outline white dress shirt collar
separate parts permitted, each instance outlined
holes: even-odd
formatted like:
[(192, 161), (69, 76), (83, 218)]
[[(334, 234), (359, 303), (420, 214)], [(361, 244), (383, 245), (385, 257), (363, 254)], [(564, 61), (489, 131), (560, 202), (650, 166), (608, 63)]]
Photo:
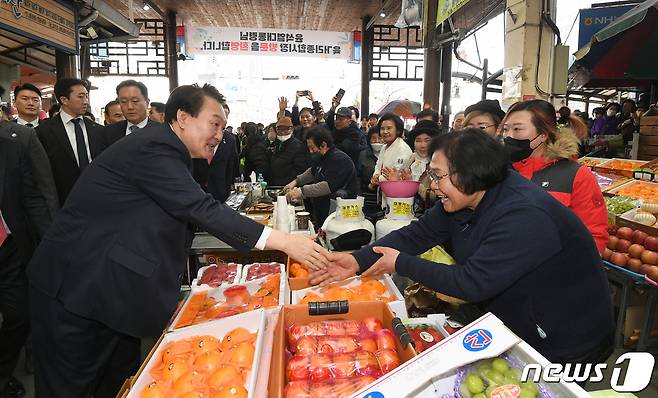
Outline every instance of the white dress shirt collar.
[(63, 110), (60, 110), (60, 114), (62, 121), (65, 127), (72, 119), (83, 119), (83, 117), (81, 116), (72, 116)]
[(134, 125), (141, 129), (142, 128), (146, 127), (147, 124), (149, 119), (148, 118), (148, 117), (141, 122), (137, 124), (134, 124), (128, 121), (127, 122), (126, 131), (126, 135), (128, 135), (132, 132), (130, 128)]
[(38, 116), (35, 120), (29, 121), (25, 120), (20, 117), (17, 118), (17, 123), (21, 125), (32, 124), (32, 127), (35, 128), (39, 125), (39, 120)]

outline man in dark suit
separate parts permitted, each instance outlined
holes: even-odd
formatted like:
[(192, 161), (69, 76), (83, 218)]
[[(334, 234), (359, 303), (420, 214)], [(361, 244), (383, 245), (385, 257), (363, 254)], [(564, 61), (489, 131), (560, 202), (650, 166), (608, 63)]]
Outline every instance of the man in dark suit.
[(28, 287), (24, 269), (34, 248), (34, 235), (43, 236), (50, 222), (50, 215), (44, 198), (38, 189), (32, 176), (30, 162), (20, 143), (15, 140), (0, 137), (0, 312), (2, 316), (0, 326), (0, 397), (22, 396), (20, 383), (12, 375), (21, 349), (26, 339), (29, 330), (27, 300)]
[(55, 213), (59, 208), (59, 202), (50, 163), (47, 155), (43, 146), (38, 138), (34, 129), (23, 126), (17, 123), (12, 123), (4, 121), (0, 121), (0, 137), (17, 141), (28, 158), (31, 166), (31, 171), (36, 183), (37, 187), (46, 200), (51, 218), (54, 218)]
[(149, 119), (148, 114), (149, 101), (148, 96), (148, 89), (143, 83), (133, 80), (127, 80), (122, 82), (117, 86), (116, 90), (118, 101), (125, 119), (125, 120), (108, 125), (103, 129), (108, 146), (113, 144), (122, 138), (132, 133), (149, 125), (158, 123)]
[(41, 108), (41, 99), (42, 95), (40, 89), (29, 83), (25, 83), (25, 84), (17, 86), (14, 90), (15, 105), (18, 116), (15, 120), (16, 123), (32, 128), (36, 128), (40, 124), (39, 115)]
[(177, 305), (182, 274), (191, 240), (189, 224), (197, 225), (238, 250), (247, 250), (251, 248), (281, 250), (317, 269), (324, 266), (328, 253), (309, 239), (272, 230), (242, 216), (204, 192), (191, 175), (192, 158), (209, 158), (221, 139), (226, 120), (221, 104), (225, 99), (213, 86), (180, 86), (173, 91), (166, 106), (166, 123), (146, 127), (137, 134), (132, 134), (113, 145), (85, 171), (35, 253), (27, 271), (29, 277), (37, 397), (113, 397), (127, 376), (135, 373), (139, 363), (139, 337), (155, 336), (161, 333)]
[(63, 205), (67, 197), (81, 173), (107, 146), (103, 134), (101, 126), (83, 117), (88, 107), (89, 102), (86, 84), (82, 80), (65, 78), (57, 81), (53, 90), (61, 106), (60, 114), (40, 124), (35, 131), (48, 155), (57, 191), (60, 205)]

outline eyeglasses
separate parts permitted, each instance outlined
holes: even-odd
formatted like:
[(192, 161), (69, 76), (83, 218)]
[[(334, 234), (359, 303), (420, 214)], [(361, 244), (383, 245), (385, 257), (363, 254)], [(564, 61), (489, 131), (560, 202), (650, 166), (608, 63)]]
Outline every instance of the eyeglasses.
[(435, 182), (437, 183), (442, 179), (449, 176), (451, 174), (447, 173), (446, 173), (442, 175), (438, 175), (434, 170), (430, 169), (427, 170), (427, 175), (430, 177), (431, 181), (431, 182)]
[(472, 127), (478, 128), (484, 130), (490, 127), (495, 127), (495, 125), (493, 124), (488, 124), (483, 123), (476, 125), (470, 124), (466, 126), (469, 127), (474, 128)]

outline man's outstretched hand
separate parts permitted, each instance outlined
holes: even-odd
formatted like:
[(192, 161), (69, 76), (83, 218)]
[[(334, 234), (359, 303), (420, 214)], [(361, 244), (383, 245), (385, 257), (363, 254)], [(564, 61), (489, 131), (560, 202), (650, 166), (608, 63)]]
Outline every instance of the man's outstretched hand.
[(335, 281), (340, 281), (353, 276), (359, 271), (359, 266), (354, 256), (348, 253), (330, 252), (327, 256), (329, 262), (325, 268), (316, 270), (310, 270), (310, 282), (313, 286), (319, 284), (323, 286)]

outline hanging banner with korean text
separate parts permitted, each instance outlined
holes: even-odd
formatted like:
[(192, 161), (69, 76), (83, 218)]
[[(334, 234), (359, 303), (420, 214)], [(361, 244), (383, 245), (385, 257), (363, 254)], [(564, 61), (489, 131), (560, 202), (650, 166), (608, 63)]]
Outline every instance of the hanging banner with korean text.
[(353, 43), (352, 32), (337, 32), (248, 28), (200, 27), (186, 27), (187, 50), (189, 54), (202, 55), (267, 55), (317, 57), (351, 60)]

